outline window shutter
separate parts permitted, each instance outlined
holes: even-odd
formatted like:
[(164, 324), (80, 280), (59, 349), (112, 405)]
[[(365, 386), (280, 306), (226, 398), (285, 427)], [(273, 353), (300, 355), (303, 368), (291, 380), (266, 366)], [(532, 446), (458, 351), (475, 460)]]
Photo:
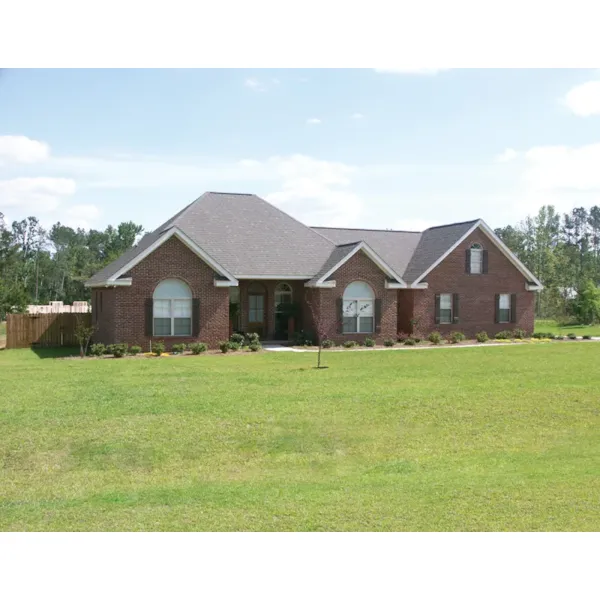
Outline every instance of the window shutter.
[(487, 250), (483, 250), (482, 257), (482, 273), (487, 275), (488, 271), (488, 252)]
[(145, 300), (145, 333), (146, 337), (152, 337), (153, 333), (153, 298), (149, 298)]
[(495, 323), (499, 323), (499, 312), (500, 296), (499, 294), (495, 294), (495, 314), (494, 321)]
[(195, 338), (199, 337), (200, 333), (200, 300), (196, 298), (192, 299), (192, 336)]
[(470, 248), (467, 248), (465, 256), (466, 256), (465, 265), (465, 273), (469, 274), (471, 273), (470, 266), (470, 261), (471, 255), (470, 257), (471, 252)]
[(516, 323), (517, 321), (516, 308), (517, 294), (511, 294), (511, 305), (510, 322), (512, 323)]
[(374, 309), (375, 323), (375, 333), (380, 333), (381, 329), (382, 306), (382, 302), (381, 299), (375, 299)]
[(338, 321), (337, 324), (337, 333), (343, 333), (343, 299), (344, 298), (340, 297), (336, 299), (336, 313)]
[(435, 297), (435, 323), (438, 324), (440, 323), (440, 294), (436, 294)]
[(459, 294), (455, 293), (454, 295), (453, 293), (453, 322), (458, 324), (459, 320)]

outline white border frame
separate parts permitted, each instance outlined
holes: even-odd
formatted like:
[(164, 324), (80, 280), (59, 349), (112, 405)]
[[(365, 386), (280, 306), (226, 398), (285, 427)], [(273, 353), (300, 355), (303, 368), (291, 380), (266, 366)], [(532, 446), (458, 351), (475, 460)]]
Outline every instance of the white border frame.
[[(485, 222), (479, 218), (474, 225), (439, 258), (426, 270), (416, 279), (412, 283), (409, 287), (419, 289), (425, 289), (427, 285), (420, 281), (435, 268), (474, 232), (476, 229), (481, 228), (482, 232), (494, 243), (509, 260), (528, 280), (525, 285), (526, 291), (537, 291), (543, 289), (543, 285), (510, 250)], [(533, 281), (533, 285), (528, 282)]]

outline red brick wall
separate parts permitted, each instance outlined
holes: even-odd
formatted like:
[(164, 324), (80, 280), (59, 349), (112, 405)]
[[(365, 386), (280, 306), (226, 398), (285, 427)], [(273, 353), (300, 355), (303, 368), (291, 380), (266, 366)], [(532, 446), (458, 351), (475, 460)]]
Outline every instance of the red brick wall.
[[(420, 320), (416, 328), (421, 335), (437, 330), (441, 332), (461, 331), (471, 338), (478, 332), (484, 330), (491, 336), (502, 330), (520, 328), (532, 333), (534, 325), (534, 315), (535, 293), (525, 290), (526, 279), (489, 239), (486, 235), (478, 230), (474, 233), (425, 278), (429, 286), (427, 290), (411, 290), (414, 300), (414, 317)], [(435, 295), (441, 293), (460, 293), (459, 308), (459, 324), (435, 324)], [(517, 317), (515, 323), (495, 324), (495, 293), (517, 294)], [(465, 251), (475, 242), (480, 243), (488, 252), (488, 274), (465, 274)], [(407, 293), (402, 289), (399, 294)]]
[[(330, 277), (336, 281), (336, 288), (319, 288), (314, 295), (319, 297), (318, 303), (320, 314), (324, 315), (330, 333), (329, 337), (338, 343), (348, 340), (353, 340), (361, 342), (370, 337), (381, 343), (386, 337), (395, 339), (397, 332), (397, 291), (385, 289), (385, 275), (366, 254), (360, 251), (351, 258)], [(352, 281), (364, 281), (372, 287), (376, 299), (381, 299), (381, 328), (379, 333), (367, 334), (344, 334), (338, 333), (337, 299), (343, 297), (344, 290)]]
[[(103, 307), (106, 314), (100, 315), (101, 326), (97, 336), (99, 341), (106, 343), (123, 342), (133, 345), (140, 345), (144, 350), (148, 350), (150, 340), (164, 339), (167, 348), (176, 343), (189, 343), (195, 341), (204, 341), (214, 348), (218, 341), (229, 339), (229, 289), (214, 287), (214, 273), (211, 268), (176, 238), (172, 237), (137, 265), (124, 276), (132, 278), (132, 285), (128, 287), (119, 287), (112, 289), (112, 302), (108, 301), (104, 290)], [(163, 279), (178, 278), (186, 282), (190, 287), (194, 298), (198, 298), (200, 302), (200, 333), (198, 338), (186, 337), (162, 337), (152, 338), (145, 336), (145, 300), (152, 297), (155, 288)], [(113, 304), (107, 313), (108, 304)]]

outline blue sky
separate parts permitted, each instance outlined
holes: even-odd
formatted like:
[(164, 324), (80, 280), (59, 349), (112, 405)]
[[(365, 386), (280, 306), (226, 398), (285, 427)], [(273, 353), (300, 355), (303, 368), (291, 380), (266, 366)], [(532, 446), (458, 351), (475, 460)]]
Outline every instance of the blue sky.
[(59, 220), (74, 226), (99, 227), (131, 218), (150, 230), (206, 190), (254, 192), (310, 225), (418, 229), (437, 224), (482, 217), (493, 227), (516, 222), (549, 201), (561, 210), (600, 203), (600, 74), (592, 70), (444, 70), (431, 72), (379, 71), (375, 69), (303, 70), (6, 70), (0, 71), (0, 210), (10, 220), (36, 214), (47, 225)]

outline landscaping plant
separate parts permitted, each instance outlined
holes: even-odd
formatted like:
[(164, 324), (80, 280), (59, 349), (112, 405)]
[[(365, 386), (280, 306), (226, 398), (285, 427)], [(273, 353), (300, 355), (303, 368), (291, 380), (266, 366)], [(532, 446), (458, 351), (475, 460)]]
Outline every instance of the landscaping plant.
[(327, 349), (331, 348), (335, 346), (335, 342), (333, 340), (327, 339), (325, 340), (323, 340), (322, 345), (321, 343), (322, 348)]
[(84, 358), (87, 353), (89, 344), (93, 335), (96, 330), (96, 325), (86, 325), (83, 319), (79, 316), (77, 316), (75, 329), (74, 331), (74, 335), (80, 346), (80, 357)]
[(164, 341), (160, 340), (159, 341), (153, 342), (152, 345), (152, 353), (156, 356), (161, 356), (165, 351), (165, 346)]
[(124, 343), (118, 343), (109, 345), (107, 349), (109, 353), (113, 355), (114, 358), (122, 358), (127, 352), (128, 348), (128, 344)]
[(249, 345), (250, 352), (257, 352), (261, 350), (262, 349), (262, 345), (258, 342), (254, 342)]
[(129, 348), (129, 353), (134, 356), (139, 354), (142, 352), (142, 348), (141, 347), (137, 345), (134, 345)]
[(91, 345), (90, 350), (90, 354), (91, 354), (98, 357), (104, 355), (106, 352), (106, 347), (104, 344), (100, 343), (96, 343)]
[(177, 354), (183, 354), (185, 351), (187, 347), (185, 343), (179, 343), (177, 344), (173, 344), (172, 347), (172, 351)]
[(396, 342), (396, 341), (390, 338), (388, 338), (383, 341), (383, 345), (386, 347), (391, 347), (395, 346)]
[(230, 341), (229, 343), (228, 341), (229, 350), (233, 352), (240, 350), (241, 346), (239, 343)]
[(476, 333), (476, 341), (479, 343), (486, 343), (489, 339), (487, 332), (483, 331)]
[(190, 351), (195, 355), (198, 355), (202, 353), (207, 351), (207, 346), (205, 343), (199, 342), (194, 342), (196, 343), (191, 343), (189, 346)]
[(364, 345), (367, 347), (373, 347), (377, 344), (375, 344), (375, 340), (371, 338), (366, 338), (364, 342)]
[[(243, 334), (239, 333), (233, 333), (230, 337), (230, 341), (236, 343), (237, 343), (241, 346), (243, 345), (246, 340), (246, 338)], [(256, 335), (258, 338), (258, 334), (249, 334), (252, 335)]]
[(227, 341), (220, 341), (218, 345), (222, 353), (226, 353), (229, 352), (231, 342)]
[(439, 345), (440, 344), (442, 340), (442, 335), (437, 331), (435, 331), (430, 333), (428, 337), (428, 341), (435, 345)]
[(452, 344), (456, 344), (466, 339), (466, 337), (463, 332), (458, 331), (454, 331), (449, 336), (451, 345)]

